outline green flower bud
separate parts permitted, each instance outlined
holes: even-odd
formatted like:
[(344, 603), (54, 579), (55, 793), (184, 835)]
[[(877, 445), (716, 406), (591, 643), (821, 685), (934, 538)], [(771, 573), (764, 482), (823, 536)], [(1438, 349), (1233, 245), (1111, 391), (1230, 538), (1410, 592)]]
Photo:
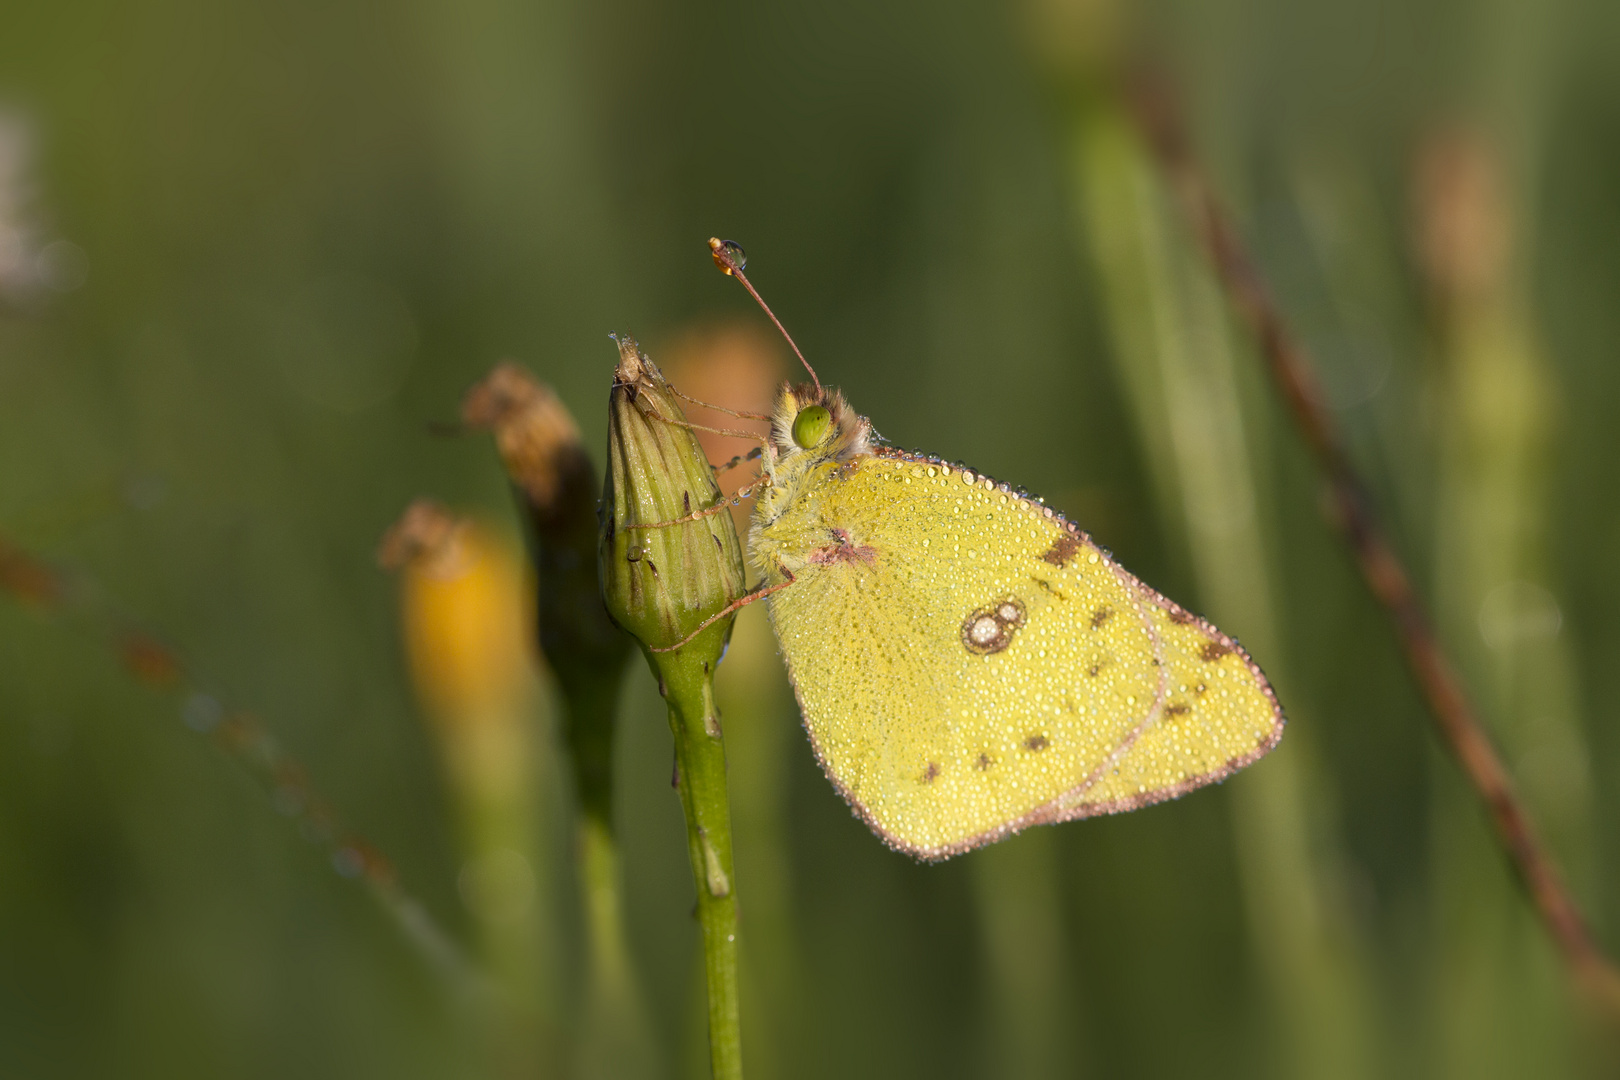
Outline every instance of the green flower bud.
[(666, 654), (712, 671), (730, 634), (732, 617), (718, 618), (674, 653), (656, 655), (651, 652), (678, 645), (744, 594), (745, 580), (741, 549), (730, 514), (723, 511), (692, 517), (723, 502), (713, 471), (675, 396), (656, 367), (629, 337), (619, 340), (620, 359), (610, 397), (608, 467), (600, 512), (599, 575), (606, 607), (616, 622), (641, 642), (661, 674)]

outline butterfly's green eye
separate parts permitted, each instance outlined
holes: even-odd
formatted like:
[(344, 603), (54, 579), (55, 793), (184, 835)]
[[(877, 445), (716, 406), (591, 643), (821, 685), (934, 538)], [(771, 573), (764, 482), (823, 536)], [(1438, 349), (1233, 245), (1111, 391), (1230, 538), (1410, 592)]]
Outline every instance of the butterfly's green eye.
[(806, 449), (813, 449), (826, 439), (831, 426), (831, 414), (825, 407), (814, 405), (801, 410), (794, 419), (792, 430), (793, 441), (800, 447)]

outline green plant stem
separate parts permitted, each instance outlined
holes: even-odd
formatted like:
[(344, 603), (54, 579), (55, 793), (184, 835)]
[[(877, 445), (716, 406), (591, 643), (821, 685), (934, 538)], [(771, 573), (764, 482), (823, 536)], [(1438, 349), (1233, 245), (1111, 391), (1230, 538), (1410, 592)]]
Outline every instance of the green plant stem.
[(566, 705), (563, 728), (580, 809), (575, 842), (581, 903), (586, 919), (587, 989), (575, 1064), (579, 1080), (644, 1074), (651, 1058), (623, 924), (618, 856), (613, 828), (613, 757), (616, 711), (631, 640), (612, 621), (602, 603), (596, 555), (598, 532), (596, 476), (574, 420), (553, 392), (521, 367), (510, 363), (498, 365), (468, 392), (462, 403), (462, 419), (471, 426), (491, 428), (527, 523), (528, 546), (538, 585), (535, 610), (536, 636)]
[[(619, 858), (612, 809), (612, 757), (614, 741), (613, 719), (618, 699), (618, 670), (603, 669), (603, 677), (592, 686), (574, 687), (575, 693), (569, 696), (569, 722), (566, 735), (581, 810), (575, 832), (582, 906), (585, 915), (589, 965), (593, 990), (617, 1008), (633, 1009), (634, 988), (622, 914)], [(630, 1015), (618, 1017), (619, 1024), (629, 1023)]]
[(715, 1080), (739, 1080), (742, 1076), (736, 933), (737, 928), (730, 815), (724, 743), (713, 695), (713, 668), (707, 663), (697, 665), (677, 653), (667, 661), (655, 654), (676, 752), (676, 785), (686, 819), (689, 852), (697, 895), (697, 911), (703, 937), (712, 1072)]
[(570, 725), (568, 741), (580, 803), (575, 835), (580, 901), (585, 923), (586, 1003), (578, 1044), (574, 1075), (583, 1080), (633, 1075), (655, 1075), (656, 1054), (649, 1040), (636, 973), (624, 923), (620, 858), (612, 811), (611, 758), (613, 743), (612, 713), (617, 701), (617, 692), (569, 702), (582, 716)]
[(582, 882), (582, 892), (591, 962), (597, 978), (612, 982), (621, 979), (628, 953), (619, 922), (620, 898), (618, 887), (618, 853), (610, 824), (598, 817), (587, 815), (581, 818), (578, 830), (578, 840)]
[(616, 1006), (628, 1006), (627, 996), (632, 992), (629, 953), (622, 920), (619, 855), (611, 821), (604, 816), (585, 812), (577, 825), (577, 851), (579, 860), (581, 900), (585, 917), (591, 979), (595, 989)]
[(733, 858), (724, 748), (712, 679), (733, 627), (734, 600), (745, 588), (741, 551), (730, 515), (722, 513), (675, 522), (694, 505), (721, 505), (713, 470), (660, 372), (630, 337), (622, 337), (609, 408), (609, 470), (604, 485), (598, 562), (603, 604), (610, 617), (640, 642), (669, 708), (676, 755), (676, 785), (685, 813), (704, 947), (713, 1076), (720, 1080), (741, 1080), (741, 1067)]

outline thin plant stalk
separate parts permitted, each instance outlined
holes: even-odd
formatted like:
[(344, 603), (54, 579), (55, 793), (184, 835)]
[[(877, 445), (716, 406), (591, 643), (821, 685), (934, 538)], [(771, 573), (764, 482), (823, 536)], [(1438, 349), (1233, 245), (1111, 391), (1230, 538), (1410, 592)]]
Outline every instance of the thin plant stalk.
[(116, 654), (125, 672), (140, 684), (174, 698), (185, 728), (204, 738), (245, 771), (307, 841), (320, 848), (334, 873), (364, 886), (390, 920), (460, 1004), (484, 1001), (492, 988), (452, 936), (434, 918), (425, 905), (405, 889), (392, 862), (381, 851), (339, 819), (335, 805), (313, 786), (308, 768), (288, 752), (263, 721), (199, 683), (184, 656), (144, 631), (133, 631), (128, 614), (101, 584), (78, 571), (47, 563), (0, 534), (0, 595), (103, 641)]
[(733, 851), (724, 743), (714, 702), (712, 667), (659, 658), (658, 663), (674, 741), (678, 791), (686, 821), (689, 858), (697, 891), (697, 915), (702, 931), (705, 980), (707, 986), (711, 1065), (715, 1080), (740, 1080), (742, 1074)]
[(675, 752), (675, 783), (686, 821), (706, 977), (711, 1066), (715, 1080), (738, 1080), (742, 1077), (735, 877), (724, 742), (713, 686), (714, 674), (729, 638), (744, 580), (740, 543), (710, 465), (661, 373), (630, 338), (623, 338), (610, 401), (608, 468), (604, 486), (598, 557), (603, 600), (611, 617), (640, 643), (668, 707)]
[[(716, 671), (715, 695), (726, 722), (736, 858), (748, 869), (747, 933), (739, 939), (739, 979), (750, 1004), (744, 1022), (751, 1073), (757, 1076), (795, 1075), (800, 1070), (812, 1033), (804, 1029), (806, 969), (802, 955), (789, 844), (788, 769), (794, 751), (803, 745), (797, 714), (763, 605), (753, 605), (738, 612), (724, 666)], [(783, 373), (782, 339), (750, 320), (695, 324), (674, 338), (665, 368), (682, 393), (722, 408), (757, 414), (769, 413)], [(715, 476), (727, 495), (758, 480), (758, 469), (747, 455), (760, 449), (758, 440), (702, 429), (694, 433), (712, 463), (742, 461)], [(763, 427), (758, 422), (700, 409), (695, 415), (730, 429)], [(746, 531), (753, 503), (733, 501), (730, 510), (740, 535)]]
[(582, 909), (585, 920), (587, 986), (575, 1067), (581, 1079), (647, 1074), (656, 1068), (624, 927), (621, 876), (613, 816), (613, 758), (616, 714), (631, 643), (604, 610), (597, 573), (597, 480), (575, 422), (554, 392), (516, 364), (503, 363), (467, 392), (462, 408), (463, 421), (474, 428), (491, 428), (526, 522), (529, 551), (537, 582), (534, 612), (536, 639), (555, 678), (565, 706), (564, 734), (579, 807), (575, 844)]
[(1600, 947), (1515, 790), (1510, 773), (1485, 730), (1473, 702), (1440, 645), (1409, 576), (1378, 521), (1366, 486), (1351, 460), (1333, 418), (1327, 413), (1310, 360), (1271, 298), (1267, 285), (1191, 150), (1172, 92), (1159, 80), (1143, 80), (1136, 99), (1138, 119), (1170, 188), (1176, 191), (1233, 308), (1257, 338), (1261, 356), (1328, 482), (1334, 521), (1354, 555), (1372, 593), (1390, 615), (1398, 639), (1442, 739), (1485, 808), (1499, 844), (1516, 871), (1542, 923), (1563, 954), (1577, 985), (1586, 993), (1588, 1001), (1613, 1021), (1620, 1021), (1620, 970)]
[(546, 764), (524, 715), (531, 666), (523, 646), (520, 567), (515, 556), (482, 528), (425, 499), (414, 502), (382, 541), (379, 560), (401, 572), (402, 624), (414, 682), (427, 714), (454, 806), (464, 859), (457, 885), (477, 927), (482, 962), (501, 994), (487, 1018), (492, 1066), (500, 1075), (516, 1075), (535, 1067), (554, 1068), (560, 1051), (556, 1019), (554, 915), (549, 890), (548, 855), (534, 795)]
[[(1184, 533), (1201, 601), (1222, 625), (1239, 634), (1277, 679), (1282, 669), (1280, 632), (1267, 560), (1268, 538), (1261, 524), (1261, 494), (1252, 459), (1257, 432), (1249, 419), (1216, 286), (1178, 250), (1175, 223), (1147, 152), (1122, 109), (1101, 96), (1077, 113), (1077, 161), (1086, 234), (1095, 249), (1121, 383), (1133, 407), (1165, 519)], [(1238, 849), (1252, 936), (1285, 1026), (1291, 1072), (1320, 1077), (1367, 1075), (1375, 1050), (1365, 978), (1355, 968), (1350, 930), (1336, 911), (1307, 826), (1313, 815), (1306, 793), (1322, 788), (1306, 734), (1295, 725), (1278, 754), (1231, 783)]]

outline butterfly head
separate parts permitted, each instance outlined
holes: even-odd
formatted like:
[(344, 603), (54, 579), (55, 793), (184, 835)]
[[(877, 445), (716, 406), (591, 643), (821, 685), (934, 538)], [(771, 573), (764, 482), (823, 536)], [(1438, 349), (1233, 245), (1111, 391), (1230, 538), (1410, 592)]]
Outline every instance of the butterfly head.
[(779, 394), (773, 422), (773, 455), (778, 462), (806, 454), (809, 459), (846, 461), (869, 452), (871, 448), (871, 430), (869, 422), (852, 410), (840, 391), (808, 384), (785, 384)]

